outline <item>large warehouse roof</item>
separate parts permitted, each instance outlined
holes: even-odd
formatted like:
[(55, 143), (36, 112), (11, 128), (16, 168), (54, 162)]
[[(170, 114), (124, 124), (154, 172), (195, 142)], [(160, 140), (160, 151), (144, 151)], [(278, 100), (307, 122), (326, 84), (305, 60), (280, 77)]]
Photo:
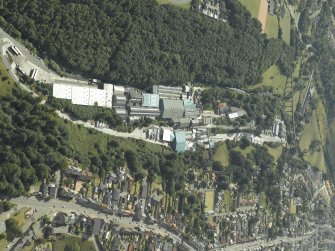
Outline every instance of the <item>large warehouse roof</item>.
[(64, 99), (72, 99), (72, 86), (61, 84), (53, 84), (53, 96), (57, 98)]
[(158, 94), (154, 94), (144, 93), (143, 96), (143, 106), (146, 107), (159, 107), (159, 96)]
[(94, 106), (95, 105), (102, 107), (107, 107), (112, 108), (113, 85), (103, 85), (107, 89), (102, 90), (92, 86), (81, 86), (62, 84), (53, 84), (53, 96), (57, 98), (66, 99), (71, 99), (73, 104), (84, 105)]
[(184, 109), (183, 102), (182, 100), (177, 100), (161, 99), (161, 106), (162, 114), (162, 118), (167, 118), (175, 119), (182, 118), (184, 113)]

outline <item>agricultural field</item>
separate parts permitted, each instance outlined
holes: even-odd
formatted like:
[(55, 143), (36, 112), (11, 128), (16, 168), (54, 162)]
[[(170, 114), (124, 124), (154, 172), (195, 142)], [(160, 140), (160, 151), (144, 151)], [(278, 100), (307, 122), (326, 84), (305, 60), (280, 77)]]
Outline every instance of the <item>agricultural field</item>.
[(217, 151), (216, 149), (213, 159), (216, 161), (220, 161), (224, 167), (229, 165), (229, 159), (227, 146), (225, 142), (218, 144)]
[(286, 81), (287, 77), (286, 77), (280, 73), (280, 71), (276, 65), (273, 65), (263, 73), (263, 81), (260, 83), (250, 88), (255, 89), (262, 87), (272, 87), (275, 94), (283, 95)]
[(247, 8), (251, 14), (251, 16), (257, 19), (258, 19), (259, 12), (261, 0), (239, 0), (239, 2)]
[(275, 15), (267, 15), (265, 29), (265, 33), (266, 33), (268, 38), (278, 38), (279, 25), (277, 16)]
[(320, 146), (320, 150), (316, 150), (312, 151), (309, 149), (310, 145), (313, 140), (321, 140), (320, 137), (318, 129), (317, 121), (315, 113), (314, 112), (310, 119), (310, 122), (304, 126), (304, 129), (301, 135), (301, 137), (299, 145), (301, 151), (306, 153), (305, 154), (305, 159), (313, 166), (317, 167), (320, 171), (325, 172), (326, 172), (326, 168), (325, 164), (324, 155), (321, 147)]
[(282, 19), (280, 19), (280, 26), (282, 30), (282, 38), (289, 46), (290, 42), (290, 38), (291, 22), (291, 17), (289, 12), (286, 8), (284, 18)]
[(290, 202), (290, 212), (292, 215), (296, 215), (296, 206), (293, 199), (291, 199)]
[(224, 197), (223, 204), (225, 211), (226, 212), (230, 212), (232, 204), (232, 196), (230, 191), (229, 190), (225, 190), (224, 193)]

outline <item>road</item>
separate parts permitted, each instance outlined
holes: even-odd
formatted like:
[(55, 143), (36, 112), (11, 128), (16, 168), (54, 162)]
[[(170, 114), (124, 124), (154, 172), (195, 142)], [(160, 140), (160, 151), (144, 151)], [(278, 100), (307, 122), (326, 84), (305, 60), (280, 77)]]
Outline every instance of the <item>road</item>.
[[(103, 219), (107, 221), (113, 221), (114, 224), (119, 225), (125, 228), (133, 229), (137, 227), (143, 228), (144, 225), (146, 230), (150, 230), (156, 234), (159, 234), (163, 236), (168, 236), (173, 239), (174, 243), (178, 243), (182, 241), (180, 237), (173, 233), (157, 225), (147, 225), (142, 221), (138, 222), (136, 221), (132, 221), (132, 218), (122, 217), (115, 215), (109, 215), (102, 213), (90, 208), (87, 208), (73, 202), (67, 202), (56, 199), (52, 199), (48, 201), (43, 201), (38, 200), (34, 197), (19, 197), (11, 200), (11, 202), (17, 204), (20, 208), (24, 207), (28, 207), (32, 208), (37, 209), (37, 213), (32, 218), (37, 219), (44, 215), (54, 215), (58, 212), (62, 211), (68, 213), (75, 212), (78, 214), (82, 214), (92, 218), (99, 218)], [(191, 250), (195, 250), (193, 247), (187, 246)], [(27, 224), (31, 225), (31, 220)]]

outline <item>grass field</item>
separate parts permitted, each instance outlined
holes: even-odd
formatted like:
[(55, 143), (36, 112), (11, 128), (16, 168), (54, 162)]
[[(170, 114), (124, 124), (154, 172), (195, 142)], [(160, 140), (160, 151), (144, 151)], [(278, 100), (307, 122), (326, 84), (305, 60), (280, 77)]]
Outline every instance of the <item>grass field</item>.
[(311, 143), (314, 139), (320, 140), (316, 117), (314, 113), (311, 117), (310, 122), (304, 126), (304, 129), (301, 135), (299, 146), (301, 150), (302, 151), (306, 150), (305, 158), (311, 165), (316, 167), (321, 171), (326, 173), (326, 169), (324, 157), (322, 150), (318, 151), (313, 151), (312, 153), (309, 149), (309, 147)]
[(230, 212), (230, 211), (232, 204), (232, 199), (231, 192), (227, 190), (225, 190), (224, 193), (224, 198), (223, 202), (225, 210), (225, 212)]
[(88, 251), (95, 250), (95, 248), (94, 244), (90, 241), (86, 240), (84, 242), (81, 238), (73, 236), (60, 236), (53, 244), (53, 250), (62, 251), (64, 251), (65, 247), (67, 244), (68, 243), (78, 243), (80, 248), (80, 251)]
[(284, 18), (282, 19), (280, 19), (280, 26), (282, 30), (282, 38), (289, 46), (290, 42), (290, 37), (291, 23), (291, 19), (289, 11), (286, 9)]
[(205, 212), (208, 212), (214, 209), (214, 197), (215, 195), (214, 190), (209, 190), (205, 192)]
[(30, 208), (25, 207), (23, 208), (22, 208), (14, 214), (11, 218), (15, 219), (18, 223), (21, 228), (26, 222), (27, 220), (25, 217), (25, 212), (27, 212)]
[(160, 4), (170, 4), (180, 8), (187, 9), (191, 8), (190, 7), (191, 0), (157, 0), (157, 3)]
[(1, 239), (0, 242), (0, 250), (6, 250), (6, 246), (10, 243), (5, 239)]
[(156, 176), (155, 180), (153, 182), (151, 187), (151, 191), (156, 190), (154, 189), (159, 189), (161, 191), (163, 190), (162, 185), (162, 180), (161, 176)]
[(272, 87), (275, 94), (283, 95), (286, 81), (286, 77), (280, 73), (280, 71), (276, 65), (273, 65), (263, 73), (263, 79), (262, 83), (260, 83), (252, 87), (252, 89), (254, 89), (262, 87)]
[(282, 153), (282, 151), (283, 147), (281, 146), (279, 146), (275, 148), (273, 148), (267, 145), (265, 145), (270, 155), (273, 156), (275, 162), (276, 161), (277, 161), (280, 156)]
[(216, 161), (220, 161), (224, 167), (229, 165), (229, 161), (228, 152), (227, 146), (225, 142), (223, 142), (219, 144), (217, 149), (215, 153), (213, 159)]
[(296, 206), (293, 199), (290, 199), (290, 213), (294, 215), (296, 214)]
[(7, 95), (10, 91), (13, 85), (13, 81), (10, 77), (9, 74), (2, 61), (0, 60), (0, 95), (1, 96)]
[(240, 0), (238, 1), (248, 9), (252, 16), (253, 17), (257, 19), (258, 17), (260, 6), (260, 2), (262, 1), (258, 0)]
[(325, 108), (323, 104), (323, 103), (319, 100), (316, 111), (316, 116), (319, 128), (320, 138), (321, 136), (321, 141), (324, 145), (326, 141), (327, 129), (327, 116)]
[(278, 19), (276, 15), (270, 16), (272, 15), (268, 15), (266, 21), (265, 29), (265, 33), (266, 33), (268, 38), (278, 38), (278, 34), (279, 28)]

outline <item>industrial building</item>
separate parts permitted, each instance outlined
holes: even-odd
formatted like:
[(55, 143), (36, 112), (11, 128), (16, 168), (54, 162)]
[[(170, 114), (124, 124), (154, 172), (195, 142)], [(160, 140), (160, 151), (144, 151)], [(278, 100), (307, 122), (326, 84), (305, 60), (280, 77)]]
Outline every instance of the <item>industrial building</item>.
[(154, 94), (144, 93), (143, 95), (143, 99), (142, 106), (145, 107), (159, 107), (159, 100), (160, 98), (158, 94)]
[(114, 85), (114, 89), (112, 90), (114, 90), (114, 94), (117, 95), (124, 95), (125, 91), (125, 87), (123, 86), (118, 86)]
[(129, 106), (141, 106), (143, 97), (142, 96), (142, 92), (138, 90), (134, 89), (130, 89), (132, 90), (126, 91), (126, 95), (127, 97)]
[(181, 100), (163, 99), (160, 100), (160, 105), (161, 117), (164, 119), (176, 119), (183, 118), (184, 114), (184, 110), (183, 101)]
[(184, 152), (186, 150), (186, 146), (185, 131), (174, 131), (175, 137), (174, 141), (173, 142), (173, 146), (175, 151), (178, 152)]
[(191, 101), (192, 100), (184, 99), (183, 102), (185, 113), (184, 111), (184, 116), (187, 117), (191, 118), (195, 118), (199, 117), (201, 112), (199, 108), (197, 108), (196, 104)]
[[(113, 95), (113, 108), (114, 106), (119, 107), (125, 107), (127, 103), (127, 97), (123, 94), (117, 94), (119, 95)], [(115, 89), (113, 90), (115, 91)], [(115, 94), (115, 92), (113, 93)]]
[(159, 95), (161, 99), (181, 99), (183, 92), (183, 91), (182, 87), (175, 87), (159, 85), (153, 85), (153, 94), (157, 94)]
[(160, 116), (160, 112), (159, 108), (141, 107), (130, 107), (129, 110), (129, 116), (146, 117), (155, 118)]
[(107, 107), (111, 108), (112, 105), (110, 101), (110, 97), (112, 96), (112, 88), (106, 85), (107, 89), (98, 89), (97, 87), (89, 86), (82, 86), (62, 84), (53, 84), (53, 96), (57, 98), (66, 99), (70, 100), (74, 104), (81, 105), (94, 106)]

